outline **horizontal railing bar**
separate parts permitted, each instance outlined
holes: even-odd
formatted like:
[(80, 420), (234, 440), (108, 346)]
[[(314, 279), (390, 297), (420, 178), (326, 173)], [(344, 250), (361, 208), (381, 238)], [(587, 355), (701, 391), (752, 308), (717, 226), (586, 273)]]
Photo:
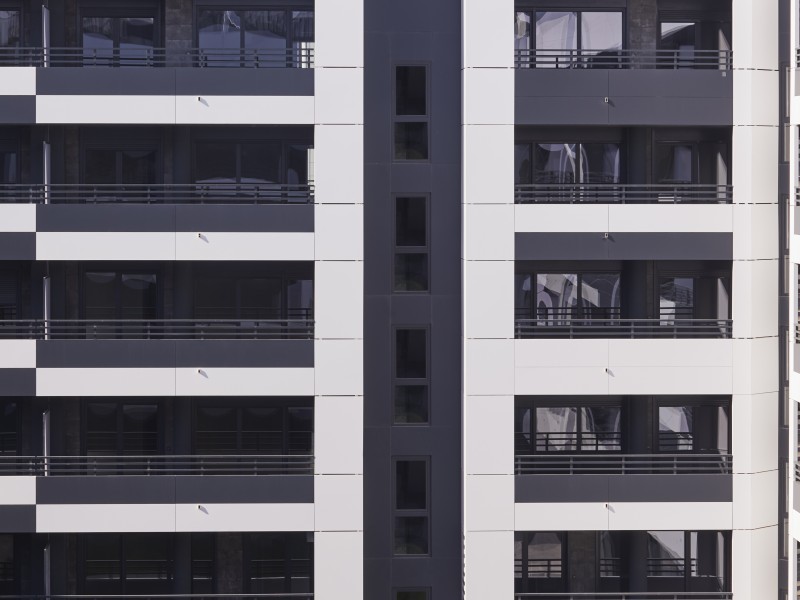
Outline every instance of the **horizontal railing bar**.
[(547, 68), (590, 68), (623, 69), (646, 68), (685, 69), (699, 68), (704, 69), (729, 70), (733, 69), (733, 52), (729, 50), (704, 50), (698, 49), (690, 51), (673, 50), (591, 49), (515, 49), (515, 67), (520, 68), (542, 67)]
[(515, 334), (517, 338), (546, 337), (570, 337), (574, 336), (587, 337), (635, 337), (639, 336), (654, 337), (695, 337), (731, 338), (732, 334), (732, 319), (687, 319), (669, 316), (647, 319), (594, 318), (590, 313), (582, 316), (573, 316), (569, 314), (550, 314), (537, 318), (525, 319), (517, 318), (515, 324)]
[(278, 600), (286, 599), (299, 600), (313, 599), (314, 593), (305, 593), (289, 592), (287, 593), (268, 593), (252, 594), (248, 593), (236, 594), (113, 594), (72, 594), (50, 595), (0, 595), (0, 600), (42, 600), (73, 599), (175, 599), (201, 599), (205, 598), (222, 599), (249, 598), (257, 599), (262, 598)]
[(531, 598), (542, 600), (655, 600), (730, 600), (734, 595), (730, 592), (647, 592), (595, 593), (591, 592), (571, 593), (557, 593), (541, 592), (539, 593), (521, 593), (515, 594), (515, 599)]
[(532, 203), (563, 203), (567, 204), (582, 203), (646, 203), (665, 204), (669, 203), (730, 204), (733, 200), (733, 185), (701, 184), (608, 184), (557, 183), (553, 184), (515, 184), (515, 202), (519, 204)]
[(732, 470), (732, 454), (618, 454), (606, 453), (594, 455), (580, 454), (548, 454), (515, 455), (515, 471), (517, 475), (534, 474), (587, 474), (593, 472), (599, 472), (617, 474), (679, 474), (683, 473), (700, 474), (730, 474)]

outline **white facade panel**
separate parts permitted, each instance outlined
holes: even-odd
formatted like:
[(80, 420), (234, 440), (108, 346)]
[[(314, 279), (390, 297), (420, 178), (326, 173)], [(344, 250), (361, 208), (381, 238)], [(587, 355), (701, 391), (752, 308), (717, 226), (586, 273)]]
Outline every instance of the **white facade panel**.
[(514, 236), (514, 205), (508, 204), (492, 203), (494, 204), (468, 204), (464, 206), (464, 236), (471, 241), (464, 247), (464, 258), (470, 261), (513, 261), (515, 257)]
[(769, 471), (749, 474), (733, 474), (733, 529), (758, 529), (777, 525), (778, 515), (776, 508), (778, 504), (779, 476), (777, 469)]
[(216, 504), (202, 503), (200, 504), (178, 504), (174, 506), (175, 532), (231, 532), (254, 531), (314, 531), (314, 505), (310, 503), (257, 503)]
[(465, 390), (472, 395), (514, 395), (514, 345), (511, 340), (493, 339), (476, 339), (465, 341), (465, 364), (464, 368)]
[(364, 255), (363, 242), (363, 204), (316, 204), (315, 209), (313, 241), (314, 245), (314, 255), (317, 260), (332, 261), (358, 261), (363, 260)]
[(36, 232), (36, 204), (0, 204), (0, 231), (5, 232)]
[[(515, 73), (513, 69), (466, 69), (462, 72), (463, 98), (463, 120), (466, 125), (514, 125), (514, 98), (513, 94)], [(509, 33), (511, 30), (511, 19), (509, 14)], [(514, 163), (505, 166), (510, 171)], [(469, 141), (466, 141), (466, 149), (469, 150)], [(512, 41), (509, 37), (509, 48)], [(500, 173), (496, 175), (501, 178)]]
[(364, 184), (363, 147), (363, 126), (347, 125), (316, 125), (314, 129), (314, 168), (315, 202), (319, 204), (363, 204)]
[(465, 563), (464, 568), (464, 586), (465, 600), (483, 600), (491, 598), (514, 598), (514, 531), (491, 532), (467, 532), (464, 538)]
[(315, 266), (314, 291), (315, 297), (314, 307), (315, 335), (318, 339), (363, 339), (363, 262), (347, 261), (316, 261)]
[(314, 480), (314, 497), (315, 531), (363, 531), (363, 512), (363, 475), (315, 475)]
[(58, 396), (62, 397), (79, 396), (172, 396), (176, 393), (175, 369), (169, 368), (36, 368), (36, 390), (38, 396)]
[(3, 476), (0, 488), (0, 506), (5, 505), (34, 505), (36, 502), (36, 478), (32, 476)]
[(314, 537), (314, 556), (315, 560), (314, 587), (314, 600), (342, 600), (347, 597), (355, 599), (363, 597), (364, 564), (363, 535), (359, 532), (315, 532)]
[(732, 503), (714, 502), (616, 502), (608, 504), (609, 530), (731, 530), (733, 521)]
[(363, 69), (353, 68), (323, 68), (314, 70), (315, 106), (315, 113), (314, 122), (318, 124), (343, 124), (348, 125), (363, 124)]
[(608, 205), (608, 231), (612, 233), (643, 232), (683, 232), (692, 233), (707, 232), (724, 233), (733, 231), (733, 206), (722, 204), (669, 204), (615, 205)]
[(466, 496), (464, 522), (466, 531), (513, 531), (515, 527), (514, 512), (514, 477), (509, 475), (467, 475), (464, 490)]
[(479, 440), (487, 443), (468, 443), (464, 445), (465, 475), (514, 475), (514, 396), (467, 396), (463, 407), (464, 413), (464, 436), (466, 440)]
[(609, 231), (609, 206), (599, 204), (568, 204), (560, 205), (538, 204), (519, 204), (514, 206), (515, 212), (515, 232), (550, 233), (557, 232), (590, 233), (595, 232), (604, 233)]
[(107, 260), (131, 261), (136, 260), (151, 260), (155, 261), (176, 260), (176, 234), (169, 232), (36, 232), (36, 252), (37, 260), (72, 260), (76, 261)]
[(135, 95), (135, 96), (121, 95), (36, 95), (36, 120), (39, 124), (176, 124), (176, 96)]
[(314, 123), (314, 96), (216, 96), (204, 95), (202, 96), (178, 96), (174, 98), (175, 109), (173, 123), (180, 125), (301, 125)]
[(2, 77), (2, 86), (0, 86), (0, 96), (31, 96), (36, 95), (36, 67), (19, 67), (3, 66)]
[(483, 338), (508, 340), (508, 345), (513, 348), (514, 328), (514, 261), (469, 261), (464, 263), (463, 271), (464, 275), (463, 287), (465, 294), (463, 305), (463, 317), (469, 339)]
[(36, 368), (36, 340), (24, 340), (0, 339), (0, 365), (4, 368)]
[(323, 475), (348, 475), (363, 474), (363, 427), (364, 399), (360, 396), (316, 396), (314, 403), (314, 427), (315, 473)]
[(604, 395), (609, 393), (609, 375), (604, 367), (568, 367), (517, 367), (515, 371), (514, 393), (520, 395)]
[(358, 24), (364, 23), (364, 0), (341, 0), (340, 2), (315, 4), (314, 63), (316, 69), (334, 67), (364, 67), (364, 38), (363, 31), (356, 31)]
[(126, 533), (157, 532), (175, 532), (176, 508), (174, 504), (61, 504), (57, 505), (39, 504), (36, 508), (36, 533), (103, 533), (107, 532)]
[(600, 531), (609, 530), (609, 509), (605, 503), (589, 502), (580, 502), (576, 503), (516, 503), (514, 531)]
[(363, 396), (363, 340), (315, 340), (315, 387), (317, 395), (342, 396)]
[(206, 368), (201, 365), (196, 368), (179, 368), (175, 370), (175, 389), (178, 396), (221, 396), (231, 395), (242, 396), (309, 396), (314, 394), (314, 368)]
[(309, 261), (314, 259), (314, 234), (309, 232), (251, 232), (247, 233), (237, 232), (177, 232), (175, 236), (175, 247), (174, 252), (176, 260), (231, 261)]

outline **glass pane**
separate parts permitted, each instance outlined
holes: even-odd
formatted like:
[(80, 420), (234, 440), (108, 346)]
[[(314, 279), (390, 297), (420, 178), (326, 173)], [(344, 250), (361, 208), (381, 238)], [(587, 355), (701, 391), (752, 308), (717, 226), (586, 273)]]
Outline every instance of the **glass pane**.
[(281, 152), (280, 143), (247, 143), (241, 145), (241, 181), (244, 185), (248, 183), (259, 184), (265, 183), (274, 184), (281, 182), (280, 174)]
[(314, 295), (313, 284), (313, 280), (300, 278), (289, 280), (286, 288), (288, 316), (290, 318), (309, 319), (313, 317), (313, 301)]
[(691, 570), (691, 577), (704, 579), (715, 592), (721, 592), (726, 590), (726, 574), (725, 570), (726, 556), (725, 538), (722, 533), (712, 531), (690, 532)]
[(87, 148), (84, 153), (85, 164), (84, 165), (84, 173), (85, 183), (90, 184), (113, 184), (118, 183), (116, 179), (116, 152), (112, 151), (107, 148)]
[(88, 455), (114, 455), (118, 453), (117, 444), (118, 429), (117, 416), (117, 405), (112, 403), (88, 403), (86, 410), (86, 449)]
[(397, 329), (396, 334), (396, 362), (395, 377), (400, 378), (425, 378), (427, 373), (427, 331), (422, 329)]
[(191, 594), (213, 594), (214, 590), (214, 576), (215, 567), (214, 563), (215, 547), (215, 534), (191, 534), (191, 571), (192, 583)]
[(673, 452), (690, 451), (694, 449), (693, 421), (693, 408), (688, 406), (662, 406), (658, 408), (659, 430), (659, 452)]
[(661, 23), (660, 30), (660, 48), (664, 50), (670, 50), (674, 51), (676, 57), (689, 60), (693, 60), (696, 44), (698, 27), (697, 23), (687, 22), (678, 22), (674, 23)]
[(423, 116), (427, 114), (427, 69), (423, 66), (397, 66), (395, 72), (396, 115), (405, 115)]
[(219, 319), (231, 314), (236, 306), (236, 287), (229, 279), (200, 277), (196, 282), (194, 298), (195, 304), (194, 317), (198, 319)]
[(620, 148), (618, 144), (582, 144), (581, 148), (582, 156), (582, 182), (592, 184), (613, 184), (620, 183)]
[(119, 589), (115, 586), (107, 587), (109, 583), (119, 583), (121, 579), (121, 557), (120, 536), (115, 534), (96, 534), (85, 536), (85, 575), (86, 593), (102, 593), (106, 590)]
[(582, 416), (581, 450), (588, 451), (617, 452), (622, 450), (621, 443), (622, 439), (621, 430), (621, 407), (608, 406), (606, 407), (582, 407)]
[(290, 454), (300, 454), (304, 455), (313, 454), (313, 408), (309, 407), (290, 407), (288, 410), (288, 421), (289, 425), (288, 438), (288, 450)]
[(158, 453), (158, 405), (131, 404), (122, 406), (123, 429), (122, 450), (123, 454), (136, 455), (149, 455)]
[(397, 591), (395, 596), (396, 600), (428, 600), (428, 595), (427, 591)]
[[(17, 402), (7, 401), (0, 403), (0, 455), (13, 455), (17, 453), (17, 439), (18, 419)], [(0, 562), (2, 562), (2, 557), (0, 557)], [(0, 574), (0, 579), (2, 579), (2, 574)]]
[(564, 324), (574, 316), (578, 303), (577, 284), (578, 278), (577, 274), (537, 274), (537, 291), (535, 308), (536, 318), (540, 325), (551, 324)]
[(427, 246), (427, 220), (426, 197), (402, 197), (396, 199), (396, 246)]
[(428, 124), (423, 122), (408, 123), (404, 122), (395, 123), (395, 160), (428, 160)]
[(21, 16), (19, 11), (9, 10), (0, 10), (0, 47), (8, 48), (9, 47), (16, 47), (20, 46), (21, 36)]
[(99, 64), (108, 64), (109, 60), (113, 57), (114, 39), (114, 19), (107, 17), (90, 17), (82, 19), (82, 42), (83, 54), (86, 64), (93, 64), (97, 58)]
[(117, 318), (116, 309), (116, 272), (86, 272), (84, 279), (84, 315), (86, 319), (94, 320), (113, 319)]
[(531, 144), (515, 144), (515, 184), (520, 185), (526, 185), (532, 183)]
[(562, 12), (548, 11), (546, 12), (536, 12), (536, 47), (539, 57), (537, 67), (559, 68), (572, 66), (575, 56), (569, 51), (577, 49), (577, 12)]
[(296, 592), (301, 593), (309, 591), (310, 585), (312, 544), (308, 541), (305, 533), (260, 533), (247, 535), (246, 540), (249, 547), (245, 549), (245, 556), (251, 556), (248, 566), (249, 587), (248, 592), (259, 594)]
[[(243, 16), (245, 35), (244, 47), (262, 53), (270, 60), (285, 60), (285, 53), (287, 49), (287, 32), (286, 13), (282, 10), (275, 11), (244, 11)], [(254, 58), (256, 53), (251, 54), (247, 53), (247, 58)]]
[(581, 302), (584, 316), (594, 318), (609, 319), (619, 317), (620, 299), (620, 273), (614, 273), (602, 274), (596, 273), (581, 274)]
[[(531, 13), (516, 11), (515, 16), (514, 38), (515, 44), (514, 46), (515, 50), (530, 50), (532, 46), (531, 41)], [(526, 55), (521, 58), (526, 58)]]
[(239, 307), (235, 314), (231, 314), (230, 317), (251, 320), (268, 320), (281, 318), (282, 308), (283, 287), (280, 279), (251, 279), (239, 281)]
[(394, 553), (397, 555), (421, 555), (428, 554), (428, 517), (395, 517), (395, 532)]
[(427, 423), (429, 419), (428, 396), (428, 387), (424, 385), (403, 385), (395, 387), (394, 418), (394, 424), (422, 424)]
[(0, 534), (0, 590), (2, 590), (8, 595), (14, 594), (14, 588), (13, 584), (15, 579), (14, 558), (14, 536), (9, 534)]
[(396, 465), (396, 478), (395, 489), (397, 510), (423, 510), (427, 508), (427, 487), (428, 483), (427, 464), (425, 460), (397, 460)]
[(533, 451), (534, 447), (532, 443), (532, 433), (531, 429), (533, 425), (533, 409), (526, 407), (515, 407), (515, 450), (517, 454), (523, 454), (528, 455)]
[(659, 286), (660, 317), (662, 325), (670, 325), (681, 319), (692, 319), (694, 315), (694, 301), (695, 279), (687, 277), (670, 277), (660, 279)]
[(575, 407), (536, 407), (536, 451), (540, 452), (569, 451), (575, 451), (577, 447), (578, 413)]
[(200, 49), (239, 49), (241, 44), (241, 21), (238, 11), (224, 10), (200, 10), (198, 18), (198, 41)]
[(549, 532), (538, 532), (532, 534), (528, 543), (528, 563), (526, 567), (528, 578), (561, 578), (563, 573), (562, 566), (562, 538), (560, 534)]
[(647, 531), (648, 542), (647, 577), (683, 577), (685, 572), (684, 560), (685, 556), (685, 549), (684, 545), (685, 535), (683, 531)]
[(155, 150), (121, 150), (122, 176), (122, 181), (119, 183), (130, 184), (155, 184), (157, 179), (156, 164), (157, 154)]
[(401, 291), (420, 292), (429, 290), (428, 273), (428, 257), (427, 253), (398, 253), (395, 257), (395, 276), (394, 291)]
[(290, 185), (303, 185), (307, 184), (313, 180), (313, 147), (307, 144), (290, 144), (287, 149), (287, 170), (286, 183)]
[(671, 185), (678, 184), (689, 184), (696, 183), (695, 178), (696, 170), (694, 166), (696, 158), (693, 147), (689, 145), (673, 144), (656, 144), (656, 174), (658, 183)]
[(195, 445), (194, 453), (204, 455), (225, 454), (237, 451), (238, 447), (238, 411), (231, 407), (198, 406), (196, 411), (195, 420), (196, 426)]
[(0, 184), (13, 184), (18, 183), (18, 179), (17, 175), (18, 169), (18, 156), (16, 152), (12, 151), (4, 151), (0, 150)]
[[(622, 12), (581, 12), (581, 43), (583, 52), (599, 57), (615, 57), (623, 45), (622, 20)], [(597, 58), (590, 62), (594, 64)]]
[(172, 576), (171, 545), (167, 536), (163, 534), (137, 534), (123, 536), (124, 552), (125, 586), (125, 594), (165, 593), (170, 591)]
[(130, 319), (134, 320), (153, 319), (157, 317), (157, 278), (155, 274), (121, 274), (121, 306), (120, 317), (125, 320)]
[(615, 532), (601, 531), (599, 535), (600, 556), (599, 561), (600, 578), (618, 578), (622, 577), (623, 566), (622, 557), (622, 544), (621, 535)]
[(541, 184), (553, 184), (576, 183), (578, 179), (579, 168), (577, 152), (577, 146), (573, 144), (535, 144), (534, 149), (534, 183)]
[(236, 154), (236, 147), (234, 143), (215, 142), (197, 143), (195, 150), (195, 182), (200, 183), (231, 183), (237, 181)]
[(155, 42), (154, 18), (137, 17), (133, 18), (123, 17), (118, 19), (120, 35), (119, 44), (121, 64), (130, 64), (134, 65), (141, 61), (152, 58)]
[(283, 454), (284, 433), (283, 412), (279, 407), (242, 407), (242, 452), (247, 453)]

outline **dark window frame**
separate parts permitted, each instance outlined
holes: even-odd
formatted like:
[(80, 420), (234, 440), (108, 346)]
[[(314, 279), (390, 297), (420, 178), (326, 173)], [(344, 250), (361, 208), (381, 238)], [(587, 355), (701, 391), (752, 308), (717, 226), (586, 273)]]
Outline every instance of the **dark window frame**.
[(165, 173), (163, 144), (161, 140), (138, 140), (124, 141), (120, 143), (112, 143), (96, 140), (82, 141), (80, 145), (79, 162), (79, 173), (81, 183), (88, 186), (95, 185), (87, 183), (87, 171), (88, 163), (87, 152), (93, 150), (115, 152), (115, 172), (114, 177), (116, 186), (126, 186), (122, 180), (122, 153), (128, 151), (150, 151), (156, 154), (155, 180), (151, 184), (156, 185), (163, 183)]
[(124, 406), (135, 405), (156, 405), (157, 422), (156, 437), (156, 449), (152, 456), (163, 455), (165, 450), (165, 435), (166, 411), (164, 401), (158, 397), (146, 398), (111, 397), (106, 398), (100, 397), (82, 398), (80, 408), (81, 412), (80, 429), (80, 452), (82, 456), (88, 456), (87, 440), (88, 436), (88, 413), (90, 404), (115, 404), (116, 434), (116, 448), (115, 453), (108, 456), (124, 456)]
[[(433, 80), (432, 73), (432, 63), (423, 61), (405, 61), (393, 63), (391, 71), (392, 80), (391, 85), (391, 146), (390, 150), (393, 163), (406, 163), (419, 164), (430, 163), (433, 159), (432, 126), (432, 110), (433, 102), (431, 85)], [(398, 91), (396, 83), (397, 69), (403, 67), (425, 67), (426, 93), (426, 115), (397, 115), (397, 97)], [(427, 157), (418, 159), (398, 158), (396, 150), (396, 125), (404, 123), (422, 123), (426, 125), (427, 137)]]
[[(537, 275), (560, 274), (577, 274), (579, 283), (575, 286), (579, 291), (582, 287), (582, 276), (589, 274), (619, 274), (620, 304), (617, 308), (618, 314), (612, 318), (621, 318), (625, 310), (624, 295), (622, 291), (625, 286), (624, 268), (618, 267), (603, 268), (599, 266), (592, 266), (588, 268), (566, 265), (561, 268), (549, 269), (515, 270), (515, 276), (530, 276), (532, 286), (536, 284)], [(528, 307), (517, 307), (515, 298), (515, 319), (548, 320), (547, 318), (540, 318), (537, 314), (537, 307), (534, 302), (530, 302)], [(570, 318), (592, 320), (592, 315), (584, 312), (583, 295), (576, 293), (577, 303), (574, 309), (575, 315)], [(534, 294), (531, 290), (531, 299)], [(595, 307), (599, 308), (611, 308), (609, 307)], [(515, 296), (517, 292), (515, 284)]]
[[(117, 19), (129, 17), (134, 18), (153, 18), (153, 29), (154, 33), (153, 48), (158, 49), (164, 45), (164, 27), (163, 8), (161, 4), (157, 2), (142, 0), (132, 0), (128, 2), (109, 3), (98, 0), (85, 0), (78, 3), (76, 19), (76, 42), (77, 48), (83, 48), (83, 42), (82, 35), (84, 18), (108, 18)], [(114, 24), (113, 50), (119, 50), (119, 32), (118, 23)]]
[(124, 320), (121, 316), (121, 275), (128, 274), (156, 275), (156, 308), (154, 320), (164, 319), (165, 308), (164, 303), (164, 269), (162, 265), (155, 263), (151, 266), (143, 266), (136, 262), (129, 267), (123, 263), (96, 263), (92, 262), (81, 264), (79, 272), (79, 295), (78, 310), (80, 319), (86, 319), (86, 295), (85, 282), (86, 274), (90, 272), (113, 272), (115, 276), (115, 320)]
[(291, 538), (300, 535), (305, 535), (308, 543), (308, 536), (312, 536), (311, 545), (308, 561), (309, 573), (308, 577), (310, 592), (313, 593), (315, 581), (314, 572), (315, 564), (313, 532), (271, 532), (248, 532), (242, 533), (242, 569), (241, 574), (243, 591), (248, 594), (254, 593), (251, 584), (254, 572), (253, 567), (255, 551), (255, 538), (262, 536), (283, 536), (283, 544), (284, 583), (285, 589), (284, 594), (294, 591), (292, 586), (294, 571), (291, 567), (292, 559), (290, 550)]
[[(515, 593), (545, 593), (549, 592), (558, 593), (564, 591), (569, 580), (568, 539), (565, 531), (542, 530), (544, 531), (516, 531), (514, 535), (514, 543), (521, 543), (520, 568), (520, 578), (515, 577)], [(561, 578), (546, 578), (528, 577), (528, 564), (529, 560), (528, 549), (533, 535), (540, 533), (553, 533), (559, 537), (561, 554)], [(553, 589), (539, 590), (535, 588), (547, 587)], [(519, 580), (519, 586), (517, 586), (517, 580)]]
[[(432, 456), (397, 455), (391, 457), (391, 494), (392, 498), (391, 539), (391, 555), (396, 558), (413, 558), (429, 556), (433, 556), (432, 545), (432, 525), (431, 521), (432, 505)], [(397, 504), (397, 463), (406, 461), (424, 462), (426, 473), (426, 494), (425, 509), (398, 509)], [(412, 554), (397, 553), (396, 542), (396, 520), (403, 517), (414, 518), (426, 518), (427, 552)]]
[[(392, 193), (393, 210), (392, 219), (393, 255), (395, 259), (393, 263), (391, 285), (393, 294), (423, 294), (428, 295), (432, 294), (431, 267), (431, 206), (429, 193)], [(398, 200), (405, 199), (423, 199), (425, 206), (425, 238), (426, 244), (422, 246), (402, 246), (398, 244), (397, 235), (397, 222)], [(396, 288), (396, 257), (400, 254), (425, 254), (427, 267), (427, 288), (423, 290), (402, 290)]]
[[(687, 592), (704, 591), (692, 585), (693, 580), (702, 580), (703, 576), (692, 576), (691, 535), (695, 533), (704, 533), (721, 534), (724, 541), (724, 563), (723, 567), (725, 571), (723, 581), (724, 591), (731, 591), (732, 541), (732, 532), (728, 530), (666, 530), (671, 531), (682, 532), (684, 536), (684, 555), (682, 560), (683, 576), (668, 577), (664, 576), (650, 576), (649, 571), (649, 556), (645, 556), (645, 568), (647, 573), (648, 588), (655, 583), (653, 591), (659, 591), (668, 592), (675, 591), (679, 592), (683, 591)], [(669, 583), (683, 580), (682, 590), (674, 590), (670, 589)], [(646, 535), (653, 531), (666, 531), (651, 529), (645, 531)]]
[(14, 176), (15, 176), (16, 183), (21, 183), (22, 173), (22, 150), (20, 140), (17, 138), (12, 139), (4, 138), (0, 138), (0, 151), (6, 153), (12, 153), (16, 155), (16, 167)]
[[(661, 396), (653, 397), (653, 406), (651, 424), (652, 453), (657, 454), (669, 454), (678, 453), (682, 451), (666, 450), (660, 450), (660, 434), (659, 411), (660, 407), (714, 407), (726, 409), (728, 421), (727, 426), (727, 436), (728, 442), (732, 447), (733, 423), (733, 415), (732, 396), (715, 396), (693, 396), (682, 397), (676, 396)], [(683, 451), (687, 454), (715, 454), (711, 451), (704, 451), (693, 449)], [(731, 447), (728, 452), (733, 452)]]
[[(430, 325), (393, 325), (392, 330), (391, 365), (392, 373), (391, 383), (392, 387), (392, 425), (403, 427), (428, 427), (432, 425), (431, 397), (432, 379), (431, 374), (432, 362), (431, 349), (432, 351), (431, 329)], [(398, 354), (397, 349), (398, 332), (403, 330), (420, 330), (425, 332), (426, 348), (425, 366), (427, 375), (423, 378), (407, 378), (399, 377), (397, 371)], [(405, 386), (425, 386), (426, 392), (427, 421), (412, 423), (396, 421), (397, 388)]]

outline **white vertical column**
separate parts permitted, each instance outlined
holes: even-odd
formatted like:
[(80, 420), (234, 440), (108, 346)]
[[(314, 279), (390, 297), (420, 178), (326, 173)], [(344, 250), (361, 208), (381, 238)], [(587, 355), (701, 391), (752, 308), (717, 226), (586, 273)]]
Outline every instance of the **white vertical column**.
[(514, 263), (514, 85), (512, 19), (514, 8), (513, 0), (464, 0), (462, 4), (463, 30), (462, 88), (463, 100), (463, 167), (462, 232), (464, 380), (463, 420), (464, 474), (465, 597), (469, 600), (514, 597), (514, 529), (513, 424), (514, 397), (514, 303), (513, 299)]
[(775, 439), (778, 420), (778, 318), (777, 309), (778, 277), (778, 200), (777, 167), (779, 160), (779, 99), (778, 0), (767, 0), (756, 3), (749, 0), (733, 0), (734, 88), (733, 167), (734, 202), (733, 323), (734, 344), (733, 447), (734, 475), (733, 498), (732, 590), (737, 600), (754, 600), (777, 596), (778, 500), (778, 457)]
[(322, 600), (357, 600), (363, 597), (363, 206), (363, 38), (363, 0), (316, 3), (315, 12), (315, 124), (314, 181), (316, 189), (315, 226), (315, 598)]

